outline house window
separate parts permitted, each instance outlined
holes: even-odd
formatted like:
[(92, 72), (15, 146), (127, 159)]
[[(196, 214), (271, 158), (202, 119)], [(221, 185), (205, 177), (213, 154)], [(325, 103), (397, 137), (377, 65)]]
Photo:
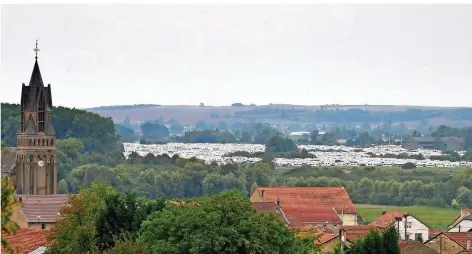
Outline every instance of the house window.
[(412, 222), (407, 222), (407, 228), (411, 228), (412, 226)]
[(415, 241), (418, 241), (423, 242), (422, 234), (420, 233), (415, 233)]
[(41, 225), (41, 229), (44, 230), (46, 229), (46, 224), (42, 223)]

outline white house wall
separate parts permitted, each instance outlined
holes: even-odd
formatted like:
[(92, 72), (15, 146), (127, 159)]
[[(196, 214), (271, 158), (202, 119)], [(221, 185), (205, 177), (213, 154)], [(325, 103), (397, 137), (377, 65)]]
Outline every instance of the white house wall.
[[(469, 231), (472, 229), (472, 221), (470, 220), (462, 220), (461, 222), (454, 227), (448, 230), (448, 232), (468, 232)], [(459, 225), (460, 227), (460, 231), (459, 230)]]
[[(411, 221), (411, 227), (407, 228), (407, 234), (409, 234), (409, 239), (411, 240), (415, 240), (415, 234), (417, 233), (421, 233), (422, 235), (423, 242), (427, 241), (429, 238), (429, 228), (425, 225), (415, 218), (411, 216), (408, 216), (406, 221), (409, 225)], [(399, 233), (402, 240), (405, 240), (405, 223), (404, 225), (405, 220), (403, 217), (401, 222), (400, 220), (399, 226), (400, 224), (400, 229)], [(395, 222), (395, 227), (398, 231), (397, 225), (397, 222)]]

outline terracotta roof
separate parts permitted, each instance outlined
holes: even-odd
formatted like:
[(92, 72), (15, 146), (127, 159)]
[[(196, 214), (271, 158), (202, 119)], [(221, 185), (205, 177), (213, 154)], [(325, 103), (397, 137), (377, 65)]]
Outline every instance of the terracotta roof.
[(464, 208), (466, 207), (462, 208), (464, 211), (465, 212), (469, 214), (469, 215), (472, 214), (472, 208)]
[(313, 207), (326, 207), (331, 209), (335, 208), (337, 213), (357, 213), (357, 210), (344, 187), (258, 187), (253, 191), (257, 191), (265, 201), (271, 201), (275, 202), (279, 198), (282, 207), (293, 204), (300, 205), (309, 205)]
[(402, 254), (408, 246), (408, 244), (412, 242), (411, 240), (400, 240), (398, 241), (399, 245), (400, 251)]
[[(418, 241), (408, 240), (399, 240), (399, 242), (400, 252), (403, 253), (408, 250), (409, 253), (413, 253), (432, 254), (437, 254), (437, 252), (429, 247)], [(410, 251), (413, 249), (415, 252)]]
[(293, 227), (301, 227), (307, 224), (342, 224), (342, 221), (336, 213), (332, 208), (324, 207), (315, 207), (307, 205), (297, 205), (292, 204), (288, 205), (282, 205), (281, 209)]
[(339, 235), (337, 234), (325, 233), (321, 235), (320, 238), (316, 239), (315, 242), (317, 244), (323, 244), (332, 240), (338, 237)]
[(340, 229), (344, 229), (346, 233), (346, 240), (350, 242), (354, 242), (358, 240), (360, 238), (364, 238), (367, 234), (369, 232), (372, 230), (381, 231), (381, 229), (377, 227), (370, 225), (366, 225), (362, 226), (341, 226)]
[(65, 194), (59, 194), (55, 195), (18, 195), (18, 198), (21, 198), (21, 210), (24, 215), (29, 222), (54, 222), (60, 218), (60, 212), (62, 208), (66, 205), (69, 195)]
[(443, 234), (445, 235), (452, 240), (456, 242), (460, 245), (465, 249), (467, 246), (467, 237), (470, 236), (472, 241), (472, 232), (444, 232)]
[(440, 228), (430, 228), (429, 231), (429, 238), (432, 238), (437, 235), (443, 232), (445, 232), (444, 229)]
[[(31, 252), (42, 246), (46, 246), (50, 244), (50, 241), (47, 240), (47, 237), (50, 231), (46, 230), (34, 229), (27, 228), (18, 230), (16, 234), (12, 235), (6, 235), (7, 240), (14, 250), (14, 253), (22, 254)], [(6, 252), (5, 251), (2, 245), (2, 253)]]
[(259, 212), (270, 213), (275, 215), (281, 219), (283, 223), (289, 226), (291, 226), (293, 222), (294, 221), (289, 221), (282, 209), (274, 202), (253, 202), (252, 205), (255, 210)]
[(277, 212), (277, 206), (276, 202), (270, 202), (272, 201), (267, 202), (268, 201), (264, 202), (252, 202), (252, 205), (254, 209), (255, 209), (259, 212)]
[(401, 217), (407, 214), (408, 213), (397, 211), (388, 211), (384, 214), (383, 214), (371, 222), (369, 225), (377, 227), (381, 227), (383, 228), (388, 226), (393, 222), (395, 222), (395, 217)]

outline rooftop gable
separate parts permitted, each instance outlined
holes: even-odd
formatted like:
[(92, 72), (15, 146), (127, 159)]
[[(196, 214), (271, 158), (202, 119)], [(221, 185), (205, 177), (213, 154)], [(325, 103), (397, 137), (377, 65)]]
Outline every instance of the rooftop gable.
[(59, 194), (55, 195), (19, 195), (18, 198), (20, 199), (21, 203), (20, 209), (26, 218), (28, 222), (55, 222), (61, 217), (60, 212), (67, 202), (69, 195), (65, 194)]
[(370, 225), (365, 225), (361, 226), (343, 226), (339, 228), (344, 230), (346, 235), (346, 240), (350, 242), (354, 242), (361, 238), (363, 238), (372, 230), (380, 232), (381, 230), (380, 228)]
[(470, 237), (472, 240), (472, 232), (445, 232), (441, 234), (443, 234), (446, 236), (450, 239), (462, 246), (464, 248), (468, 247), (467, 246), (467, 237)]
[(357, 210), (344, 187), (258, 187), (253, 191), (258, 193), (263, 199), (265, 201), (271, 201), (275, 202), (280, 199), (281, 206), (284, 207), (288, 205), (308, 205), (312, 207), (326, 207), (332, 209), (334, 208), (338, 214), (345, 213), (350, 213), (357, 214)]

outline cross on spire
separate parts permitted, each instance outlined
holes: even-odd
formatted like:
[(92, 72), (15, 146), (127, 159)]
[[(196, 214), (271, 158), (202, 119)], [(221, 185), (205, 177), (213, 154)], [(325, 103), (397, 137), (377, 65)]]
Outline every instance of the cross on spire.
[(37, 54), (38, 56), (38, 52), (41, 50), (38, 48), (38, 40), (36, 40), (36, 47), (32, 50), (35, 51), (36, 54), (35, 59), (39, 58), (38, 57)]

